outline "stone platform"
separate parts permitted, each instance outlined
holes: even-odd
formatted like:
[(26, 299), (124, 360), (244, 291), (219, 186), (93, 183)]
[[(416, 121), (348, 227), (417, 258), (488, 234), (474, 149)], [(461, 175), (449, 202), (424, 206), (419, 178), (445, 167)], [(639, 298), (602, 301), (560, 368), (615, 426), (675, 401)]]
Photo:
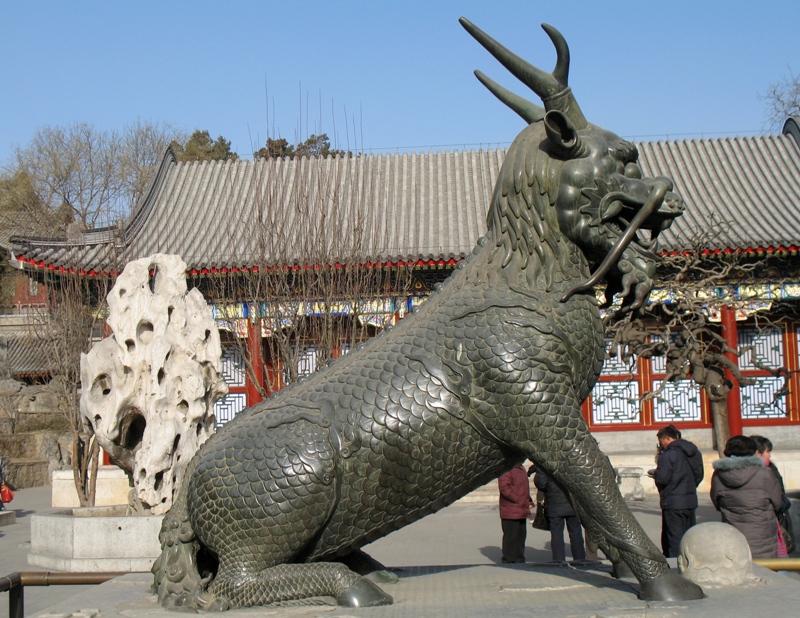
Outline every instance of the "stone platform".
[[(513, 566), (487, 565), (407, 567), (395, 570), (400, 578), (396, 584), (385, 584), (381, 587), (395, 598), (395, 605), (373, 608), (341, 608), (331, 604), (332, 600), (320, 598), (315, 605), (290, 604), (227, 611), (224, 615), (231, 618), (263, 616), (288, 616), (302, 618), (404, 618), (408, 617), (471, 618), (490, 616), (517, 617), (588, 617), (597, 618), (670, 617), (695, 616), (727, 618), (752, 615), (793, 615), (800, 606), (800, 582), (759, 567), (753, 568), (760, 581), (745, 587), (706, 590), (707, 599), (674, 603), (641, 601), (637, 599), (638, 585), (633, 581), (619, 581), (611, 578), (607, 564), (592, 570), (531, 564)], [(174, 618), (175, 612), (162, 609), (150, 591), (152, 577), (148, 574), (129, 574), (60, 603), (35, 616), (39, 618)]]
[[(15, 511), (9, 510), (0, 511), (0, 526), (12, 525), (16, 523), (16, 515)], [(8, 509), (11, 505), (9, 504)]]

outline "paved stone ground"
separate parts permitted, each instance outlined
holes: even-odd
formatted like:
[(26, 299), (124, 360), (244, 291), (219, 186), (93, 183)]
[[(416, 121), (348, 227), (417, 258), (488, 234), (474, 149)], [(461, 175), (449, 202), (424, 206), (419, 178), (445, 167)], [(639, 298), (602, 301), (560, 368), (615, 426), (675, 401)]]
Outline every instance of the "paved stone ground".
[[(596, 570), (550, 567), (549, 533), (529, 529), (526, 557), (529, 565), (499, 566), (501, 530), (495, 503), (458, 503), (364, 548), (375, 558), (397, 571), (400, 582), (382, 587), (395, 598), (395, 605), (380, 608), (344, 609), (328, 604), (258, 608), (231, 611), (226, 616), (281, 616), (345, 618), (349, 616), (387, 618), (439, 616), (465, 618), (484, 616), (593, 616), (628, 618), (634, 616), (718, 616), (726, 618), (747, 614), (794, 615), (800, 605), (800, 582), (796, 576), (785, 576), (757, 568), (761, 580), (748, 587), (721, 591), (707, 590), (709, 599), (676, 604), (645, 603), (636, 599), (637, 583), (612, 579), (605, 564)], [(47, 609), (50, 617), (92, 618), (98, 610), (102, 618), (175, 617), (158, 606), (149, 592), (151, 575), (132, 574), (100, 586), (61, 586), (25, 589), (26, 616), (37, 616)], [(30, 536), (30, 514), (49, 511), (49, 487), (20, 490), (11, 506), (17, 511), (17, 524), (0, 528), (0, 574), (35, 569), (27, 565)], [(657, 540), (660, 534), (660, 510), (654, 497), (630, 506), (650, 536)], [(698, 515), (698, 521), (719, 521), (718, 516), (704, 495)], [(0, 595), (0, 618), (8, 617), (7, 595)]]

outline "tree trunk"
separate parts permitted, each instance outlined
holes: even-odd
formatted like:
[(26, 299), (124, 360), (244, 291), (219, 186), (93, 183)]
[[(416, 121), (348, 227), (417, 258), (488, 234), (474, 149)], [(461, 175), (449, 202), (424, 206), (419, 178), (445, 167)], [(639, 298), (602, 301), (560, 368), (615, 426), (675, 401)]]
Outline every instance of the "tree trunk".
[(83, 472), (83, 466), (84, 460), (82, 451), (83, 444), (80, 436), (77, 432), (73, 432), (72, 455), (72, 463), (73, 477), (80, 506), (83, 507), (87, 506), (87, 502), (85, 488), (85, 478)]
[(730, 434), (728, 421), (727, 400), (710, 400), (713, 426), (715, 447), (720, 457), (723, 457), (723, 452), (728, 439), (730, 438)]
[(91, 440), (92, 445), (90, 450), (91, 472), (89, 479), (89, 484), (87, 506), (95, 506), (96, 502), (96, 488), (99, 464), (99, 443), (95, 437), (93, 436)]

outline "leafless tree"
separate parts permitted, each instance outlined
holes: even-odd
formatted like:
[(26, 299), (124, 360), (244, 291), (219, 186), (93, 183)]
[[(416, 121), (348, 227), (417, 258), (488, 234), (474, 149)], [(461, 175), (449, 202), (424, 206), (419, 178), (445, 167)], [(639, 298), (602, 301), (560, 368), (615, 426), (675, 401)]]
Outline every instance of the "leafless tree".
[(767, 91), (760, 97), (767, 102), (766, 118), (767, 124), (771, 129), (780, 129), (787, 118), (800, 116), (800, 75), (790, 72), (781, 80), (770, 85)]
[(55, 397), (58, 412), (66, 419), (73, 437), (72, 466), (74, 481), (81, 506), (93, 506), (95, 501), (95, 490), (99, 457), (99, 447), (90, 424), (81, 415), (79, 406), (80, 358), (102, 334), (102, 327), (106, 314), (105, 299), (110, 282), (106, 279), (91, 279), (80, 276), (63, 274), (57, 277), (51, 277), (46, 281), (50, 294), (48, 306), (31, 316), (29, 335), (39, 339), (40, 347), (50, 379), (49, 390)]
[(142, 198), (149, 187), (154, 171), (159, 164), (165, 149), (172, 142), (184, 142), (189, 138), (185, 132), (168, 123), (162, 122), (150, 122), (139, 119), (123, 128), (120, 140), (120, 157), (118, 163), (118, 173), (122, 182), (126, 203), (133, 207)]
[[(747, 355), (752, 363), (758, 363), (752, 347), (733, 348), (727, 344), (718, 325), (711, 322), (711, 315), (718, 315), (724, 306), (735, 307), (757, 299), (740, 294), (735, 299), (731, 291), (743, 281), (756, 279), (759, 274), (770, 267), (768, 258), (738, 253), (709, 254), (703, 249), (714, 245), (713, 240), (727, 225), (717, 223), (695, 236), (684, 251), (665, 255), (658, 268), (655, 289), (646, 308), (635, 314), (614, 315), (610, 312), (606, 318), (607, 335), (611, 338), (610, 351), (621, 354), (623, 362), (631, 362), (635, 357), (646, 358), (664, 357), (667, 375), (659, 389), (642, 394), (642, 400), (652, 399), (660, 395), (667, 383), (682, 379), (691, 379), (705, 392), (710, 403), (717, 450), (721, 453), (729, 436), (727, 406), (727, 399), (733, 385), (731, 377), (743, 386), (751, 383), (733, 359)], [(774, 327), (776, 321), (791, 315), (796, 310), (789, 306), (759, 314), (756, 322), (761, 329)], [(758, 368), (788, 380), (789, 373), (786, 367), (775, 367), (759, 364)], [(776, 284), (779, 269), (772, 267), (770, 281)], [(785, 386), (775, 396), (782, 397), (788, 393)]]
[(76, 222), (83, 230), (113, 224), (126, 217), (137, 200), (142, 197), (164, 150), (172, 141), (186, 138), (183, 132), (166, 123), (152, 123), (138, 120), (123, 129), (122, 133), (99, 130), (87, 123), (77, 123), (66, 126), (45, 127), (37, 132), (27, 146), (16, 149), (11, 173), (24, 174), (29, 178), (38, 202), (44, 205), (52, 212), (60, 212), (66, 224)]
[[(384, 268), (369, 262), (371, 256), (382, 255), (388, 246), (388, 224), (377, 222), (371, 212), (375, 206), (367, 175), (354, 164), (348, 166), (341, 159), (318, 157), (299, 157), (292, 161), (285, 159), (264, 159), (253, 162), (256, 206), (230, 225), (231, 263), (249, 264), (247, 271), (212, 277), (209, 294), (219, 300), (219, 308), (247, 305), (249, 326), (265, 336), (258, 348), (261, 362), (279, 369), (261, 389), (261, 395), (294, 381), (351, 349), (381, 328), (387, 316), (381, 304), (393, 296), (406, 294), (411, 286), (410, 266)], [(255, 384), (262, 383), (261, 377), (254, 374), (253, 359), (243, 352), (247, 341), (241, 336), (233, 338), (247, 360), (247, 370)], [(237, 332), (236, 319), (230, 319), (230, 332)]]

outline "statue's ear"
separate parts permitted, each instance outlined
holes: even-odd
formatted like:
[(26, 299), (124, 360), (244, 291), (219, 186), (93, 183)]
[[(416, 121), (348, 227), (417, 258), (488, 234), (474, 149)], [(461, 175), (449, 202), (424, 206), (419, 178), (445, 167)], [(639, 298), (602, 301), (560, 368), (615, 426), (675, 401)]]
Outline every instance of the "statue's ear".
[(549, 110), (545, 116), (544, 123), (547, 136), (555, 152), (563, 158), (569, 157), (578, 150), (579, 138), (577, 132), (572, 123), (566, 115), (560, 111), (556, 110)]

